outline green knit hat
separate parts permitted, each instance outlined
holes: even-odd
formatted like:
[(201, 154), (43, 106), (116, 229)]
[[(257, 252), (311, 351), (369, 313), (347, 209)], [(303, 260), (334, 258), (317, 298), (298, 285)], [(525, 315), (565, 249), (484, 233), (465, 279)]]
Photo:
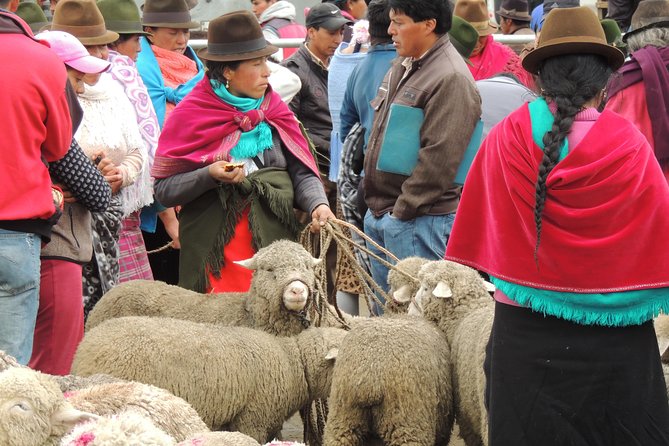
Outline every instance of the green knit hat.
[(134, 0), (101, 0), (96, 3), (104, 18), (105, 24), (107, 29), (117, 32), (119, 34), (129, 34), (152, 35), (144, 31), (140, 18), (139, 10)]
[(19, 4), (16, 14), (28, 24), (34, 34), (38, 33), (40, 29), (48, 24), (48, 21), (44, 12), (38, 4), (30, 2), (23, 2)]
[(467, 21), (457, 16), (453, 16), (451, 29), (448, 32), (451, 42), (458, 52), (464, 59), (467, 64), (472, 65), (468, 58), (470, 56), (476, 46), (479, 36), (477, 30)]

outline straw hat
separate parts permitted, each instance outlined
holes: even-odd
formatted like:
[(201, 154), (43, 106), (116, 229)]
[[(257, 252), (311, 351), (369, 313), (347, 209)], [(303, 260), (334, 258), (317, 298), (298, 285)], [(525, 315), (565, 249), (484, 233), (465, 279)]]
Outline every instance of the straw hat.
[(107, 29), (111, 30), (120, 34), (127, 34), (152, 35), (144, 31), (140, 18), (139, 9), (133, 0), (99, 0), (97, 5), (103, 16)]
[(480, 36), (485, 36), (493, 33), (497, 31), (498, 27), (490, 22), (487, 5), (485, 0), (457, 0), (455, 6), (453, 15), (461, 18), (470, 23), (477, 31)]
[(595, 54), (605, 57), (612, 70), (617, 70), (624, 62), (624, 54), (618, 49), (608, 44), (602, 27), (595, 13), (587, 7), (579, 7), (575, 8), (560, 8), (552, 10), (546, 18), (537, 46), (522, 59), (522, 64), (525, 70), (537, 75), (540, 64), (546, 59), (555, 56), (569, 54)]
[(200, 27), (199, 23), (192, 20), (186, 0), (147, 0), (143, 7), (142, 25), (152, 27), (161, 27), (181, 29), (196, 29)]
[(270, 55), (276, 52), (278, 48), (268, 43), (265, 39), (261, 28), (256, 17), (250, 11), (236, 11), (221, 16), (211, 21), (208, 30), (208, 47), (199, 50), (197, 54), (201, 59), (213, 61), (236, 61), (247, 60)]
[(665, 0), (645, 0), (640, 2), (631, 19), (631, 25), (630, 30), (623, 37), (623, 41), (626, 41), (628, 37), (636, 34), (647, 29), (661, 27), (669, 27), (669, 1)]
[(52, 31), (63, 31), (73, 35), (79, 39), (83, 45), (105, 45), (115, 41), (120, 37), (117, 33), (106, 29), (104, 19), (94, 0), (60, 0), (57, 5), (53, 15), (53, 19), (52, 23), (48, 29)]

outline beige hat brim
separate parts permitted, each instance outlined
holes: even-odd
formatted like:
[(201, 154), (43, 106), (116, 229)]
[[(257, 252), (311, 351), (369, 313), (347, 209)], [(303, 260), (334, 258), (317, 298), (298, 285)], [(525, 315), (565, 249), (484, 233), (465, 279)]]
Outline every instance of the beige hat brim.
[(488, 21), (483, 21), (481, 22), (469, 22), (476, 30), (480, 36), (486, 36), (495, 33), (499, 28)]
[(522, 65), (529, 73), (538, 74), (539, 67), (544, 60), (551, 57), (568, 54), (593, 54), (605, 57), (610, 68), (614, 71), (623, 65), (625, 58), (624, 54), (617, 48), (610, 45), (595, 41), (588, 42), (583, 36), (576, 41), (572, 38), (557, 39), (553, 42), (536, 48), (525, 55), (522, 59)]
[(255, 51), (243, 53), (234, 53), (222, 55), (214, 54), (210, 54), (207, 47), (198, 50), (197, 54), (200, 59), (212, 61), (220, 61), (224, 62), (233, 61), (241, 61), (248, 60), (271, 55), (277, 52), (279, 48), (273, 45), (268, 44), (265, 48)]
[(189, 22), (173, 23), (160, 22), (156, 23), (150, 23), (142, 22), (142, 25), (146, 27), (162, 28), (185, 29), (199, 29), (201, 26), (200, 22), (190, 21)]

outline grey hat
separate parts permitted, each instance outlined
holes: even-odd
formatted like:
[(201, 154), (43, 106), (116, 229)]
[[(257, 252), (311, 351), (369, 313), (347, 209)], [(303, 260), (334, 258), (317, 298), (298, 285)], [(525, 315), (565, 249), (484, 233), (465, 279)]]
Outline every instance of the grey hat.
[(626, 41), (628, 37), (650, 28), (669, 27), (669, 1), (665, 0), (645, 0), (640, 2), (631, 19), (631, 29), (624, 35), (622, 40)]

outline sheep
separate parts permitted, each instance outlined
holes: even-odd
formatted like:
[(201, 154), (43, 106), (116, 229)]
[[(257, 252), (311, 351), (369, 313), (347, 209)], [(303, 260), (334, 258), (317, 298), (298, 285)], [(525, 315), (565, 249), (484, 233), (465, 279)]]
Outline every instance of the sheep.
[(177, 444), (177, 446), (262, 446), (252, 438), (244, 434), (237, 432), (224, 432), (207, 432), (198, 434)]
[(49, 376), (25, 367), (12, 367), (0, 373), (0, 444), (4, 446), (54, 446), (59, 444), (61, 438), (76, 424), (92, 419), (98, 419), (96, 415), (74, 409), (71, 404), (66, 401), (58, 386)]
[(279, 240), (260, 250), (250, 259), (235, 262), (254, 271), (249, 293), (236, 293), (202, 294), (159, 282), (139, 280), (119, 285), (106, 293), (89, 315), (86, 328), (90, 330), (105, 320), (123, 316), (158, 316), (231, 326), (242, 326), (256, 328), (276, 335), (291, 336), (300, 332), (308, 326), (305, 309), (312, 298), (315, 281), (314, 268), (322, 261), (312, 257), (300, 244), (286, 240)]
[(391, 318), (374, 318), (358, 322), (342, 342), (333, 374), (328, 416), (324, 439), (324, 446), (348, 446), (368, 444), (375, 438), (380, 438), (386, 446), (410, 445), (415, 446), (448, 445), (453, 422), (451, 374), (449, 362), (449, 351), (445, 336), (435, 325), (420, 318), (398, 315)]
[(384, 314), (406, 314), (411, 300), (417, 292), (419, 287), (419, 283), (417, 279), (417, 275), (421, 267), (430, 260), (424, 258), (412, 256), (402, 259), (395, 265), (395, 269), (391, 269), (388, 274), (388, 284), (390, 288), (390, 294), (391, 300), (386, 303)]
[(110, 375), (102, 374), (98, 374), (88, 377), (82, 377), (74, 375), (66, 375), (62, 376), (54, 375), (50, 375), (59, 386), (62, 392), (66, 394), (80, 390), (103, 384), (122, 382), (126, 382), (125, 381)]
[(25, 367), (18, 363), (18, 361), (14, 357), (2, 350), (0, 350), (0, 372), (1, 372), (9, 368), (16, 367)]
[(60, 441), (60, 446), (175, 446), (176, 443), (174, 439), (154, 425), (151, 420), (135, 412), (123, 412), (110, 417), (102, 417), (78, 425)]
[(185, 399), (196, 409), (206, 424), (213, 430), (240, 431), (262, 442), (272, 438), (271, 434), (279, 432), (284, 420), (314, 399), (327, 399), (330, 387), (332, 370), (338, 347), (347, 331), (334, 328), (310, 328), (293, 337), (277, 337), (264, 332), (242, 327), (227, 327), (166, 318), (126, 317), (108, 320), (88, 332), (77, 350), (73, 365), (74, 372), (84, 376), (96, 373), (105, 373), (162, 387)]
[(483, 367), (486, 346), (490, 336), (494, 314), (494, 302), (489, 293), (490, 287), (474, 269), (453, 262), (443, 260), (429, 262), (422, 267), (417, 275), (422, 285), (415, 298), (416, 308), (426, 319), (435, 323), (443, 330), (451, 350), (451, 362), (453, 377), (453, 398), (456, 418), (460, 431), (460, 435), (468, 446), (487, 444), (487, 412), (484, 404), (485, 378)]
[(168, 434), (178, 442), (198, 433), (209, 430), (193, 407), (185, 401), (163, 389), (149, 385), (136, 382), (115, 382), (98, 385), (68, 394), (67, 399), (74, 408), (101, 416), (109, 416), (126, 411), (131, 411), (145, 417), (154, 423), (159, 429)]

